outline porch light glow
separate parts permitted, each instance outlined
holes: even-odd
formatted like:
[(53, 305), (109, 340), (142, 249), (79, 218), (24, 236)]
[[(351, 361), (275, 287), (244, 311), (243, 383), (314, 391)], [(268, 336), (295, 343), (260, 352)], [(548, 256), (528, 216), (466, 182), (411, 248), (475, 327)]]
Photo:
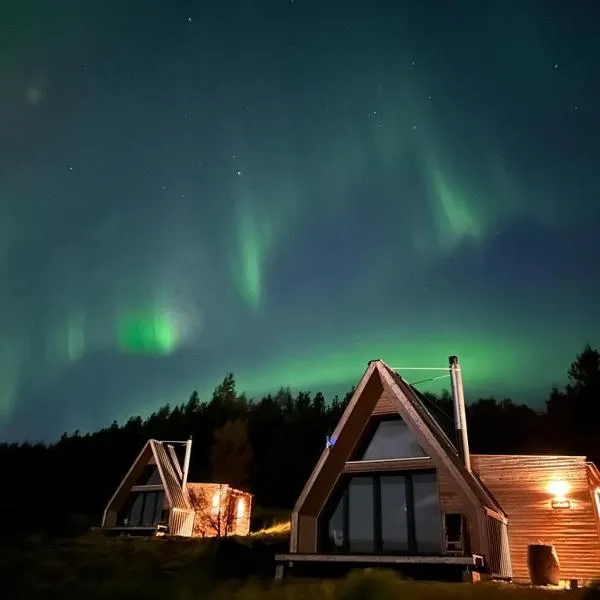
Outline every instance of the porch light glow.
[(565, 498), (568, 493), (570, 489), (568, 482), (561, 480), (553, 480), (548, 485), (548, 492), (552, 494), (556, 498)]

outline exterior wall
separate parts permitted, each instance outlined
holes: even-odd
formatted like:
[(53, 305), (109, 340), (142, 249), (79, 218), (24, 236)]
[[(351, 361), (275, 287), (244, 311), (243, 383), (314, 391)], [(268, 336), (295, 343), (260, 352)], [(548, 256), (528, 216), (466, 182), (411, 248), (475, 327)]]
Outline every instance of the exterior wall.
[(299, 515), (298, 520), (298, 553), (316, 553), (318, 544), (317, 535), (317, 519), (309, 516)]
[[(587, 468), (583, 457), (531, 456), (508, 456), (472, 455), (473, 468), (482, 482), (495, 497), (508, 517), (509, 544), (512, 562), (514, 581), (529, 583), (527, 560), (527, 546), (533, 543), (549, 543), (555, 546), (560, 562), (562, 579), (577, 579), (586, 583), (600, 575), (600, 537)], [(553, 509), (551, 505), (552, 494), (547, 489), (549, 483), (556, 480), (567, 481), (570, 487), (567, 497), (571, 503), (571, 509)]]
[[(188, 488), (191, 503), (195, 511), (192, 536), (197, 537), (218, 537), (230, 535), (238, 535), (242, 536), (249, 535), (252, 504), (252, 495), (243, 491), (234, 489), (225, 484), (211, 483), (189, 483)], [(243, 513), (239, 512), (243, 508)]]
[(442, 520), (444, 514), (450, 514), (455, 513), (462, 514), (466, 520), (466, 534), (467, 538), (464, 543), (466, 552), (472, 551), (474, 553), (483, 554), (484, 549), (479, 547), (477, 541), (479, 536), (476, 533), (479, 523), (477, 517), (477, 513), (473, 510), (472, 506), (456, 488), (454, 481), (441, 469), (437, 469), (437, 476), (440, 506), (440, 510), (442, 514)]
[(168, 528), (170, 536), (171, 535), (186, 537), (191, 537), (193, 533), (194, 517), (194, 511), (174, 508), (170, 511)]

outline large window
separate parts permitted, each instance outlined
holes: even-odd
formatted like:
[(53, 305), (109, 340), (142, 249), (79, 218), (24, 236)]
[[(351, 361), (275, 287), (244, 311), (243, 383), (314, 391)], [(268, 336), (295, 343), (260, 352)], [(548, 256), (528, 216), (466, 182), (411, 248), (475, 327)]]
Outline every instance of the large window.
[(155, 464), (147, 464), (136, 480), (134, 484), (140, 486), (151, 485), (161, 485), (162, 483), (158, 469)]
[(367, 443), (360, 446), (356, 454), (355, 460), (365, 460), (363, 461), (409, 458), (426, 457), (426, 453), (420, 445), (414, 433), (402, 419), (398, 417), (393, 418), (375, 419), (369, 426), (371, 433), (367, 437)]
[(152, 527), (159, 523), (163, 517), (164, 505), (164, 492), (160, 491), (154, 491), (150, 492), (135, 492), (131, 493), (119, 516), (118, 525), (132, 527)]
[(350, 552), (363, 553), (373, 553), (375, 548), (374, 527), (374, 522), (372, 518), (364, 518), (366, 515), (374, 515), (374, 499), (372, 479), (363, 477), (357, 477), (350, 480), (348, 491), (348, 542)]
[(442, 536), (436, 475), (434, 471), (357, 475), (342, 481), (342, 485), (334, 497), (330, 509), (324, 513), (324, 520), (320, 521), (322, 551), (327, 552), (359, 554), (439, 554), (442, 550)]
[(380, 480), (381, 496), (381, 527), (382, 549), (384, 551), (405, 553), (409, 551), (407, 488), (407, 477), (400, 475), (392, 475), (388, 476), (381, 476)]

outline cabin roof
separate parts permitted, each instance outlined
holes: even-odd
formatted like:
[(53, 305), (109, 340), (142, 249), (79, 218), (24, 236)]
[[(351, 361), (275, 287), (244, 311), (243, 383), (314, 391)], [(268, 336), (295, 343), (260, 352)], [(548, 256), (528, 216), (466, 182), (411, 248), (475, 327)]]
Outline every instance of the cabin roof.
[(165, 488), (165, 492), (169, 498), (172, 508), (191, 509), (187, 489), (182, 487), (183, 479), (182, 469), (172, 445), (158, 440), (150, 439), (149, 444), (151, 445), (158, 469)]
[(187, 489), (182, 487), (183, 477), (182, 468), (173, 447), (170, 443), (153, 439), (149, 439), (140, 452), (108, 503), (106, 510), (111, 510), (116, 502), (128, 493), (135, 484), (136, 478), (144, 467), (152, 461), (156, 464), (169, 506), (176, 509), (190, 510), (191, 506)]
[[(503, 520), (507, 517), (499, 504), (474, 473), (467, 469), (454, 444), (425, 405), (423, 398), (418, 391), (381, 360), (372, 360), (362, 377), (333, 434), (334, 448), (325, 448), (314, 470), (301, 493), (294, 509), (295, 514), (301, 514), (313, 488), (318, 488), (322, 473), (328, 461), (333, 457), (336, 450), (335, 446), (343, 433), (349, 420), (352, 421), (354, 412), (365, 415), (363, 426), (360, 429), (353, 427), (355, 439), (351, 443), (355, 445), (363, 434), (365, 425), (373, 411), (366, 413), (367, 408), (361, 405), (361, 399), (372, 404), (373, 400), (369, 396), (369, 388), (375, 377), (380, 379), (379, 387), (385, 391), (397, 412), (428, 445), (437, 459), (443, 463), (450, 475), (471, 501), (495, 513), (496, 517)], [(339, 464), (337, 457), (334, 464)]]
[(449, 438), (438, 421), (426, 407), (420, 393), (396, 372), (380, 360), (383, 367), (391, 377), (399, 390), (417, 412), (424, 426), (428, 428), (434, 436), (443, 454), (440, 458), (448, 458), (460, 475), (467, 483), (482, 504), (502, 514), (502, 508), (473, 472), (468, 470), (460, 456), (455, 445)]

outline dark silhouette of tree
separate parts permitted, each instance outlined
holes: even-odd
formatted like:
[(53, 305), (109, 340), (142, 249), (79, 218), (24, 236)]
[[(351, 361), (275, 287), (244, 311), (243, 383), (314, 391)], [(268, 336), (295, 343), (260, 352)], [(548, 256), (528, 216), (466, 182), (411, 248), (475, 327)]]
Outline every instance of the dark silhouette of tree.
[(577, 357), (568, 370), (568, 382), (563, 391), (554, 387), (547, 402), (547, 416), (549, 435), (556, 440), (560, 440), (559, 445), (563, 452), (569, 451), (588, 456), (596, 461), (600, 458), (600, 448), (598, 448), (600, 436), (600, 352), (588, 344)]
[(210, 456), (212, 482), (228, 484), (237, 489), (247, 489), (250, 483), (253, 453), (248, 434), (248, 428), (246, 422), (240, 419), (228, 421), (220, 428), (215, 431)]

